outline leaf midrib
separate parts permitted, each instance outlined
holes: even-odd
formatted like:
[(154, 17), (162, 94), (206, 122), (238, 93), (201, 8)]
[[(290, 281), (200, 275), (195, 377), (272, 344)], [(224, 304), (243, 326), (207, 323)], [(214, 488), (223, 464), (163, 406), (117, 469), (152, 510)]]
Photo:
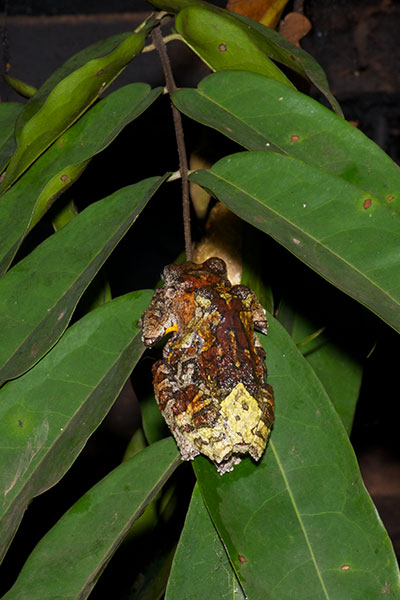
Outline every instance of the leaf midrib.
[(316, 558), (307, 532), (299, 511), (292, 491), (283, 466), (280, 460), (279, 455), (272, 440), (270, 440), (269, 445), (272, 451), (284, 482), (291, 502), (300, 526), (306, 542), (311, 558), (313, 564), (324, 595), (327, 600), (329, 600), (329, 595), (327, 590), (320, 570), (318, 566)]

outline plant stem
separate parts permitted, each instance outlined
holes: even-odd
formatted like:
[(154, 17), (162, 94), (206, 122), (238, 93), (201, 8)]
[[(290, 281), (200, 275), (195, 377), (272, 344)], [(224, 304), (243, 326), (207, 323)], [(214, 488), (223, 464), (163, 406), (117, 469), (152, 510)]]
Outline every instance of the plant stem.
[[(179, 112), (171, 101), (171, 105), (179, 159), (179, 168), (182, 180), (182, 200), (185, 249), (187, 262), (192, 260), (192, 245), (190, 223), (190, 209), (189, 194), (188, 167), (181, 116)], [(166, 48), (159, 25), (153, 30), (152, 35), (153, 42), (160, 56), (166, 82), (167, 91), (171, 95), (177, 88), (173, 76), (171, 67)]]

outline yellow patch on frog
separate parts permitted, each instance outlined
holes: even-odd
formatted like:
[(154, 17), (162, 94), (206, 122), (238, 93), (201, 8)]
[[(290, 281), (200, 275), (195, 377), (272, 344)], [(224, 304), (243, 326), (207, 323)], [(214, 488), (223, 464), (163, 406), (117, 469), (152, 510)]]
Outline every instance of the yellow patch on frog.
[[(257, 401), (246, 389), (241, 381), (221, 403), (218, 421), (211, 427), (200, 427), (186, 433), (186, 438), (214, 462), (219, 464), (233, 454), (244, 454), (249, 452), (254, 459), (259, 460), (264, 452), (269, 432), (268, 428), (261, 419), (262, 413)], [(190, 425), (191, 410), (176, 416), (180, 426)]]
[(211, 300), (199, 294), (196, 298), (196, 304), (202, 308), (207, 308), (211, 306)]
[(176, 322), (175, 324), (169, 327), (165, 330), (165, 335), (170, 334), (168, 333), (174, 332), (178, 330), (178, 325)]

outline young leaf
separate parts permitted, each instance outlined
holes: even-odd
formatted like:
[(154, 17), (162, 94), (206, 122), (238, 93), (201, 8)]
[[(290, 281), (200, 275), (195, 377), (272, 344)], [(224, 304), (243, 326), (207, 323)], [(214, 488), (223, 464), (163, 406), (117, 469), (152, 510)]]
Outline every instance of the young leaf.
[(43, 216), (58, 196), (66, 190), (83, 171), (91, 158), (109, 145), (126, 125), (138, 116), (160, 95), (162, 88), (151, 89), (149, 85), (144, 83), (135, 83), (123, 87), (101, 100), (44, 153), (7, 193), (0, 197), (0, 273), (3, 274), (7, 269), (26, 234)]
[(196, 89), (183, 89), (173, 93), (173, 100), (177, 108), (189, 116), (221, 132), (251, 150), (276, 151), (299, 159), (338, 176), (357, 185), (366, 192), (386, 199), (399, 197), (400, 172), (397, 166), (383, 150), (360, 131), (311, 98), (278, 82), (255, 73), (230, 71), (212, 74), (201, 81)]
[(14, 133), (15, 123), (24, 106), (23, 104), (17, 103), (0, 102), (0, 173), (2, 173), (15, 149), (16, 143)]
[(247, 28), (230, 13), (221, 11), (217, 12), (201, 6), (193, 6), (184, 9), (177, 15), (175, 24), (177, 32), (181, 35), (183, 40), (209, 67), (215, 71), (237, 69), (241, 69), (259, 73), (280, 81), (290, 87), (294, 87), (283, 73), (254, 42)]
[(119, 466), (79, 499), (38, 544), (26, 562), (15, 584), (3, 598), (9, 600), (58, 599), (61, 593), (63, 600), (84, 599), (88, 597), (103, 570), (132, 525), (141, 514), (146, 506), (151, 502), (179, 464), (180, 458), (175, 444), (172, 438), (167, 438), (147, 448)]
[(30, 98), (37, 92), (36, 88), (25, 82), (14, 77), (4, 74), (2, 75), (4, 81), (18, 94), (25, 98)]
[(78, 301), (87, 286), (166, 176), (150, 178), (122, 189), (88, 207), (60, 231), (52, 235), (8, 272), (0, 282), (0, 378), (2, 382), (20, 375), (36, 363), (55, 343), (65, 330)]
[(400, 221), (395, 202), (389, 201), (386, 195), (387, 189), (379, 196), (371, 196), (358, 186), (300, 161), (279, 154), (262, 152), (244, 152), (224, 158), (214, 165), (211, 170), (194, 172), (189, 178), (208, 189), (243, 219), (269, 234), (316, 271), (338, 287), (373, 311), (394, 328), (400, 332), (400, 259), (398, 251)]
[(64, 475), (79, 454), (91, 433), (96, 429), (110, 408), (144, 349), (137, 326), (137, 321), (151, 299), (151, 291), (139, 291), (119, 298), (88, 314), (69, 329), (57, 345), (48, 353), (44, 359), (26, 374), (4, 386), (0, 391), (0, 462), (3, 466), (0, 473), (0, 489), (4, 492), (0, 507), (0, 559), (4, 554), (31, 499), (52, 486)]
[(73, 71), (58, 83), (49, 91), (49, 85), (45, 84), (45, 94), (41, 89), (32, 98), (32, 104), (28, 104), (20, 120), (25, 123), (17, 138), (18, 143), (16, 151), (9, 164), (3, 185), (3, 189), (7, 189), (38, 157), (64, 131), (79, 118), (132, 59), (136, 55), (142, 51), (148, 31), (146, 28), (138, 33), (134, 33), (126, 37), (122, 35), (119, 39), (119, 44), (108, 54), (104, 55), (104, 47), (96, 58), (92, 58), (82, 66)]
[(377, 598), (384, 594), (391, 598), (397, 598), (400, 591), (400, 581), (397, 563), (390, 540), (364, 487), (355, 457), (347, 435), (321, 384), (285, 330), (273, 317), (269, 316), (269, 334), (261, 339), (267, 353), (269, 381), (275, 388), (276, 420), (269, 444), (261, 463), (255, 464), (248, 457), (230, 473), (220, 476), (213, 465), (203, 457), (195, 458), (194, 465), (200, 489), (213, 522), (229, 554), (231, 562), (247, 597), (277, 600), (296, 598), (295, 600), (353, 598)]
[(207, 597), (211, 599), (224, 598), (230, 598), (234, 600), (245, 600), (244, 595), (227, 556), (226, 551), (213, 525), (202, 498), (197, 484), (194, 489), (184, 526), (174, 558), (166, 592), (165, 600), (181, 600), (186, 597), (192, 600), (202, 600)]

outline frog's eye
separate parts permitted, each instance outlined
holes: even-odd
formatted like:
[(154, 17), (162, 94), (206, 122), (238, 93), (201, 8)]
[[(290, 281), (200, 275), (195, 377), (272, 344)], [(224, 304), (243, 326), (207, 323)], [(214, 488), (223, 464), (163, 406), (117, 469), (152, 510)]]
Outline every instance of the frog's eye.
[(208, 270), (214, 273), (221, 275), (226, 275), (227, 273), (227, 268), (225, 262), (221, 259), (217, 257), (212, 257), (205, 261), (204, 265), (203, 266)]

